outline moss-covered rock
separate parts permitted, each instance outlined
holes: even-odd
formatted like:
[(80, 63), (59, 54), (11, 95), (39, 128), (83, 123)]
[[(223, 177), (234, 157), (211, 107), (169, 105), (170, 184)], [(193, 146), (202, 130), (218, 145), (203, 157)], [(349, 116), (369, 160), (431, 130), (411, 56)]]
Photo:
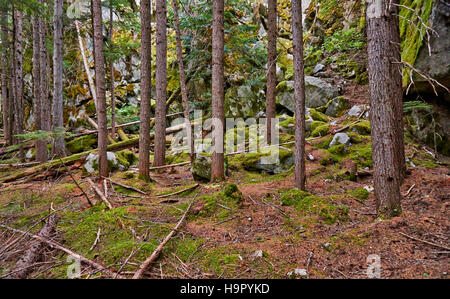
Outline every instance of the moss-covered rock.
[(280, 149), (278, 151), (278, 156), (275, 154), (271, 155), (269, 151), (265, 151), (254, 153), (250, 153), (243, 155), (242, 160), (242, 165), (244, 169), (251, 171), (265, 171), (271, 174), (278, 174), (289, 170), (294, 164), (294, 157), (293, 152)]
[(366, 120), (363, 120), (359, 122), (351, 126), (350, 125), (350, 130), (362, 135), (370, 135), (371, 131), (370, 122)]
[(312, 131), (311, 136), (314, 137), (319, 137), (328, 135), (330, 133), (329, 129), (330, 125), (325, 123), (324, 123), (320, 125), (314, 124), (314, 121), (311, 125)]
[(80, 137), (66, 143), (66, 147), (68, 151), (72, 153), (72, 154), (79, 153), (90, 150), (94, 147), (93, 146), (97, 144), (97, 139), (95, 134), (90, 134), (92, 135), (88, 135)]
[[(195, 181), (207, 182), (211, 181), (211, 167), (212, 159), (210, 154), (204, 153), (200, 153), (196, 155), (194, 162), (191, 166), (191, 171)], [(225, 174), (229, 173), (228, 172), (228, 157), (225, 157), (224, 160)]]
[(328, 117), (324, 114), (316, 110), (317, 109), (310, 108), (309, 111), (311, 118), (315, 121), (328, 122)]

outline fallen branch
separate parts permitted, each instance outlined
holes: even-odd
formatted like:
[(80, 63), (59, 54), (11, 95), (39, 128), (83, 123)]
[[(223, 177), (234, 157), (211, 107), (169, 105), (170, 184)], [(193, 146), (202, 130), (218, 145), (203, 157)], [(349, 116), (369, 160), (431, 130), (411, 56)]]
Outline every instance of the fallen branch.
[[(31, 273), (33, 269), (32, 265), (36, 263), (39, 257), (44, 246), (43, 242), (41, 241), (39, 242), (34, 242), (31, 246), (24, 254), (19, 260), (11, 271), (11, 272), (15, 272), (7, 278), (24, 279)], [(56, 215), (52, 215), (48, 220), (48, 221), (39, 232), (38, 236), (43, 238), (48, 239), (54, 234), (57, 219)]]
[(94, 184), (90, 178), (87, 178), (88, 183), (89, 183), (99, 198), (105, 203), (108, 208), (108, 209), (112, 209), (112, 205), (111, 204), (105, 196), (98, 187)]
[(80, 189), (83, 194), (87, 200), (91, 207), (93, 207), (94, 206), (92, 202), (89, 197), (83, 189), (79, 184), (72, 174), (72, 173), (68, 167), (65, 164), (60, 157), (60, 160), (63, 165), (68, 172), (71, 178), (79, 189)]
[(186, 162), (179, 163), (175, 164), (171, 164), (162, 166), (152, 167), (150, 167), (149, 170), (156, 170), (169, 168), (173, 167), (187, 165), (192, 163), (189, 161)]
[(450, 248), (445, 246), (434, 243), (427, 241), (423, 240), (413, 237), (401, 232), (399, 232), (399, 234), (412, 240), (418, 241), (432, 246), (444, 249), (448, 251), (450, 251)]
[(165, 238), (161, 243), (153, 252), (150, 257), (141, 264), (139, 268), (135, 273), (132, 278), (135, 279), (141, 279), (143, 274), (146, 270), (159, 256), (163, 248), (168, 241), (172, 238), (183, 222), (195, 199), (195, 196), (191, 201), (188, 207), (184, 213), (182, 217), (175, 227)]
[(182, 190), (168, 194), (161, 195), (155, 196), (158, 198), (164, 198), (179, 194), (183, 193), (184, 192), (192, 190), (198, 187), (199, 185), (198, 183), (196, 184), (195, 185)]
[(78, 254), (68, 249), (53, 241), (40, 236), (29, 233), (3, 225), (0, 225), (0, 227), (2, 227), (10, 230), (13, 231), (28, 235), (33, 238), (45, 243), (56, 249), (60, 250), (68, 254), (84, 263), (109, 275), (109, 276), (124, 279), (125, 277), (118, 275), (114, 272), (101, 265)]
[(112, 183), (119, 186), (124, 188), (127, 189), (137, 192), (144, 195), (146, 195), (148, 194), (143, 191), (133, 187), (129, 186), (126, 185), (113, 180), (109, 178), (104, 178), (108, 180)]
[(98, 243), (100, 238), (101, 229), (99, 226), (98, 231), (96, 237), (96, 238), (93, 244), (89, 250), (89, 252), (93, 250)]

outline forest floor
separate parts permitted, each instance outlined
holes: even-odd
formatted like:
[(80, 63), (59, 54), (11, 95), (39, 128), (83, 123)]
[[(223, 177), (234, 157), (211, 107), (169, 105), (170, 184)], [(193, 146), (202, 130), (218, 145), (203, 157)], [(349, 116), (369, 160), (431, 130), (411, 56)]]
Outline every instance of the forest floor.
[[(372, 264), (368, 257), (374, 254), (380, 257), (381, 278), (448, 278), (450, 245), (449, 239), (450, 175), (448, 162), (432, 158), (420, 147), (407, 138), (405, 155), (414, 160), (416, 166), (408, 168), (408, 174), (401, 188), (403, 214), (392, 219), (377, 218), (374, 193), (361, 191), (373, 185), (371, 176), (358, 177), (355, 182), (336, 175), (342, 170), (342, 164), (337, 162), (324, 166), (319, 162), (321, 153), (313, 144), (307, 144), (307, 149), (316, 159), (307, 162), (307, 195), (294, 190), (294, 179), (292, 171), (275, 175), (246, 171), (234, 165), (240, 157), (233, 157), (227, 180), (220, 183), (203, 183), (191, 190), (164, 198), (158, 196), (182, 190), (195, 185), (188, 166), (175, 167), (152, 173), (153, 183), (140, 181), (133, 170), (112, 173), (111, 179), (139, 189), (149, 195), (145, 195), (114, 185), (108, 185), (110, 201), (113, 207), (110, 211), (95, 195), (80, 169), (72, 168), (74, 177), (95, 204), (92, 208), (71, 177), (61, 169), (50, 178), (29, 181), (25, 178), (0, 186), (0, 224), (5, 226), (0, 227), (0, 277), (5, 277), (32, 243), (28, 237), (18, 239), (20, 234), (11, 232), (6, 226), (37, 233), (42, 226), (41, 219), (53, 210), (58, 217), (55, 240), (65, 247), (130, 278), (144, 260), (149, 256), (181, 218), (189, 204), (193, 202), (185, 222), (164, 248), (161, 255), (144, 275), (149, 278), (331, 278), (367, 278), (367, 270)], [(46, 248), (39, 261), (34, 264), (30, 278), (67, 278), (68, 266), (74, 263), (66, 254), (55, 249)], [(109, 276), (83, 264), (81, 278), (100, 278)], [(306, 275), (290, 275), (297, 269), (305, 269)], [(15, 170), (1, 169), (1, 177)], [(229, 188), (236, 184), (239, 191)]]

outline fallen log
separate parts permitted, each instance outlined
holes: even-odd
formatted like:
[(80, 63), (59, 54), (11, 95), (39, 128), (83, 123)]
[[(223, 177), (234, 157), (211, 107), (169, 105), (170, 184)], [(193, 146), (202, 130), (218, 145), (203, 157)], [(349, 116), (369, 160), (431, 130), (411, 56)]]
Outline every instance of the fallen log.
[[(50, 169), (64, 165), (69, 166), (83, 159), (91, 153), (96, 153), (98, 149), (94, 149), (80, 153), (69, 156), (64, 158), (50, 161), (15, 173), (2, 178), (0, 178), (0, 183), (5, 183), (9, 182), (28, 176), (32, 175), (45, 169), (49, 170)], [(139, 145), (139, 137), (135, 137), (128, 140), (111, 144), (107, 146), (107, 151), (118, 151), (130, 148)], [(166, 134), (171, 134), (179, 131), (184, 128), (184, 123), (176, 126), (172, 127), (166, 129)], [(150, 139), (154, 139), (154, 133), (150, 134)]]
[(60, 250), (70, 255), (76, 259), (80, 260), (80, 262), (84, 263), (100, 271), (102, 271), (111, 277), (116, 277), (122, 279), (126, 277), (121, 276), (105, 267), (74, 252), (62, 246), (56, 242), (45, 238), (41, 236), (29, 233), (13, 228), (0, 224), (0, 226), (9, 230), (28, 235), (33, 238), (45, 243), (56, 249)]
[[(93, 134), (97, 134), (98, 132), (97, 128), (96, 130), (92, 130), (76, 134), (75, 133), (72, 137), (71, 135), (71, 139), (80, 137)], [(128, 127), (134, 125), (140, 124), (140, 120), (131, 122), (127, 123), (121, 124), (114, 126), (117, 128), (123, 128)], [(182, 112), (179, 112), (175, 113), (166, 115), (166, 117), (170, 117), (182, 114)], [(151, 121), (151, 127), (152, 127), (155, 121), (155, 118), (152, 118)], [(108, 127), (107, 130), (112, 130), (112, 127)]]
[[(21, 279), (25, 279), (32, 272), (33, 268), (33, 264), (38, 261), (39, 258), (45, 243), (41, 241), (33, 242), (31, 246), (18, 261), (11, 271), (11, 275), (8, 275), (7, 278)], [(55, 232), (55, 228), (57, 220), (56, 215), (51, 215), (48, 220), (40, 231), (38, 236), (42, 238), (49, 239), (52, 237)]]

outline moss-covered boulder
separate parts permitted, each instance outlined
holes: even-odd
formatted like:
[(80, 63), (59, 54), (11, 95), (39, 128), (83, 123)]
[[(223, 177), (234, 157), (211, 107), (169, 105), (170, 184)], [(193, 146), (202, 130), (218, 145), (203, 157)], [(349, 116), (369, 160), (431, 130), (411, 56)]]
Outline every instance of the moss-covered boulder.
[(350, 130), (351, 130), (361, 135), (370, 135), (371, 131), (370, 122), (366, 120), (363, 120), (359, 122), (351, 126), (350, 125)]
[[(323, 80), (319, 78), (309, 76), (305, 76), (305, 88), (306, 102), (305, 104), (307, 108), (314, 108), (326, 105), (329, 101), (338, 96), (338, 89), (334, 87), (330, 84)], [(293, 112), (295, 112), (294, 85), (294, 81), (283, 81), (278, 84), (277, 89), (277, 98), (280, 104), (288, 109)]]
[(328, 122), (328, 117), (324, 114), (320, 112), (313, 108), (310, 108), (309, 110), (309, 114), (311, 118), (315, 121), (317, 121)]
[[(108, 166), (108, 170), (111, 172), (118, 170), (123, 170), (127, 169), (130, 165), (130, 163), (126, 160), (112, 152), (107, 152)], [(85, 162), (83, 165), (83, 172), (91, 174), (96, 172), (97, 170), (98, 172), (98, 163), (99, 157), (98, 159), (98, 154), (92, 153), (90, 153), (86, 158)]]
[(347, 107), (348, 103), (348, 100), (344, 97), (340, 96), (338, 97), (333, 99), (327, 103), (325, 111), (325, 115), (333, 117), (337, 117), (341, 116)]
[(88, 135), (80, 137), (66, 143), (66, 147), (68, 151), (72, 153), (72, 154), (79, 153), (93, 149), (93, 145), (97, 144), (97, 139), (95, 134), (90, 134), (92, 135)]
[(322, 122), (319, 121), (315, 121), (311, 123), (311, 129), (312, 131), (311, 136), (314, 137), (319, 137), (328, 135), (330, 132), (329, 128), (330, 126), (329, 124)]
[[(211, 167), (212, 159), (210, 154), (204, 153), (200, 153), (196, 155), (194, 162), (191, 166), (191, 172), (193, 176), (194, 180), (202, 182), (209, 182), (211, 179)], [(228, 172), (228, 158), (226, 157), (224, 158), (224, 162), (225, 174), (229, 173)]]
[(293, 152), (280, 149), (278, 151), (278, 156), (274, 153), (272, 156), (269, 151), (265, 151), (253, 153), (248, 153), (242, 156), (242, 165), (244, 169), (251, 171), (264, 171), (271, 174), (278, 174), (289, 170), (294, 164), (294, 157)]

